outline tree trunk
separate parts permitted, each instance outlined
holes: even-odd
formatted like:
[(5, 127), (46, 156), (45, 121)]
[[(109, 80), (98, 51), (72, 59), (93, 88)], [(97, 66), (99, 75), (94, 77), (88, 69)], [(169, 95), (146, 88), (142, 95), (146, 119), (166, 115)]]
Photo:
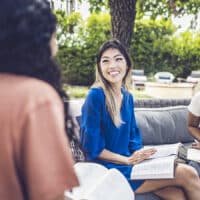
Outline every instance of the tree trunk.
[(138, 0), (109, 0), (110, 13), (111, 17), (112, 31), (112, 37), (117, 39), (129, 50), (130, 45), (133, 34), (133, 30), (136, 13), (136, 1)]
[(67, 15), (71, 15), (75, 10), (75, 0), (66, 0), (66, 9)]

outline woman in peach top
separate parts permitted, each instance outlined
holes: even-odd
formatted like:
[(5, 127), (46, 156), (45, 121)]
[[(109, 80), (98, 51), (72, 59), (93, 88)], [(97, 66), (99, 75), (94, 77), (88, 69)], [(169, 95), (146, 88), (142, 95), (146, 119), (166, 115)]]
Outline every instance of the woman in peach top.
[[(47, 0), (1, 0), (0, 13), (0, 117), (0, 199), (9, 200), (23, 200), (27, 199), (32, 200), (53, 200), (64, 199), (64, 191), (78, 185), (78, 181), (73, 169), (73, 161), (66, 135), (64, 118), (70, 122), (68, 113), (64, 117), (64, 111), (63, 104), (60, 97), (66, 97), (61, 88), (60, 75), (58, 68), (54, 62), (53, 57), (57, 50), (55, 37), (56, 19), (51, 11)], [(67, 125), (67, 129), (72, 134), (73, 130), (69, 129)]]

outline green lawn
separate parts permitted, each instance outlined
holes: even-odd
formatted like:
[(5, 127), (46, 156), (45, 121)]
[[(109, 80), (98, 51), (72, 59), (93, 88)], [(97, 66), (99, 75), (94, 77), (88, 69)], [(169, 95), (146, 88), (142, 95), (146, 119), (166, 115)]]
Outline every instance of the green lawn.
[[(87, 95), (89, 87), (88, 89), (88, 87), (80, 86), (74, 86), (64, 85), (64, 89), (70, 97), (70, 99), (79, 98), (85, 98), (86, 94)], [(151, 98), (150, 96), (146, 95), (144, 90), (137, 90), (133, 89), (131, 92), (134, 96), (136, 98)]]

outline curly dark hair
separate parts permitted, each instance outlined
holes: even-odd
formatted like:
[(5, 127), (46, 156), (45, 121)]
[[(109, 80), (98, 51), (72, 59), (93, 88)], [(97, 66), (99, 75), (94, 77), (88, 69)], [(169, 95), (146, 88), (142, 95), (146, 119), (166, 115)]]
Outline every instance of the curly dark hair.
[[(54, 87), (60, 96), (65, 101), (69, 99), (65, 92), (62, 89), (60, 70), (52, 58), (50, 46), (50, 41), (54, 32), (56, 31), (56, 17), (52, 12), (48, 0), (1, 0), (0, 11), (0, 73), (10, 73), (18, 75), (23, 75), (33, 77), (47, 82)], [(77, 140), (75, 136), (74, 125), (69, 112), (69, 107), (68, 103), (65, 103), (65, 111), (66, 131), (70, 141), (75, 141), (77, 144)]]

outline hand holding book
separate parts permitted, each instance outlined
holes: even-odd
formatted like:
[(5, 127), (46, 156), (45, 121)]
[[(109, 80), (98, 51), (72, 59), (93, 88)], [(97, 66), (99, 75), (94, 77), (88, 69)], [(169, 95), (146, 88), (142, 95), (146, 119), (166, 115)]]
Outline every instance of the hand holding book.
[(150, 148), (146, 149), (141, 149), (134, 152), (128, 159), (129, 166), (130, 165), (134, 165), (139, 163), (143, 161), (144, 160), (148, 159), (150, 157), (154, 154), (155, 154), (157, 150), (154, 148)]
[(192, 148), (197, 149), (199, 149), (200, 151), (200, 141), (199, 143), (196, 139), (195, 141), (192, 145)]
[(145, 146), (143, 151), (146, 150), (146, 153), (154, 151), (150, 156), (145, 157), (142, 161), (135, 163), (132, 170), (131, 177), (133, 179), (164, 179), (173, 178), (174, 176), (174, 167), (177, 162), (182, 162), (184, 163), (190, 160), (197, 162), (200, 162), (200, 149), (191, 148), (192, 146), (188, 147), (181, 143), (177, 143), (173, 144), (168, 144), (149, 146)]
[(194, 161), (200, 163), (200, 144), (196, 139), (195, 141), (192, 145), (190, 149), (189, 147), (187, 150), (187, 158), (186, 156), (187, 160), (189, 160)]
[(194, 141), (196, 142), (194, 143), (190, 146), (186, 146), (182, 145), (179, 149), (179, 155), (178, 153), (179, 158), (180, 158), (186, 161), (186, 162), (190, 161), (194, 161), (200, 163), (200, 143), (198, 141)]
[(175, 143), (177, 144), (169, 144), (159, 145), (149, 146), (145, 146), (143, 151), (146, 150), (146, 152), (151, 152), (152, 154), (145, 158), (147, 159), (142, 161), (141, 162), (134, 165), (132, 170), (131, 177), (133, 179), (163, 179), (174, 178), (174, 165), (176, 164), (176, 160), (178, 156), (180, 146), (183, 144), (179, 143)]

